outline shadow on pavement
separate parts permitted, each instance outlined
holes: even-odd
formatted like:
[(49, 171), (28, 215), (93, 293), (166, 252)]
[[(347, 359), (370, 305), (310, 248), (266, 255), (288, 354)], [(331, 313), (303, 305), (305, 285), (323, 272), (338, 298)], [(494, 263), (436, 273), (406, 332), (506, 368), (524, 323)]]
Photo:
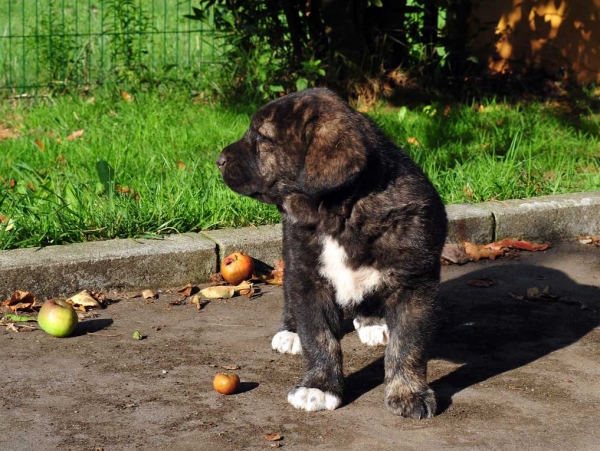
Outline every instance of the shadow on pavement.
[[(574, 343), (600, 324), (600, 288), (579, 284), (562, 272), (554, 269), (527, 264), (515, 263), (486, 267), (442, 283), (440, 298), (441, 311), (437, 336), (434, 342), (431, 357), (463, 364), (460, 368), (430, 383), (438, 398), (439, 414), (452, 405), (452, 397), (461, 390), (500, 374), (526, 365), (557, 350)], [(346, 394), (345, 403), (350, 403), (372, 389), (383, 383), (383, 359), (380, 358), (346, 378)], [(556, 299), (535, 301), (516, 300), (509, 294), (525, 295), (528, 288), (537, 287), (542, 289), (548, 286)], [(494, 283), (490, 288), (476, 288), (467, 283), (473, 279), (491, 279)]]

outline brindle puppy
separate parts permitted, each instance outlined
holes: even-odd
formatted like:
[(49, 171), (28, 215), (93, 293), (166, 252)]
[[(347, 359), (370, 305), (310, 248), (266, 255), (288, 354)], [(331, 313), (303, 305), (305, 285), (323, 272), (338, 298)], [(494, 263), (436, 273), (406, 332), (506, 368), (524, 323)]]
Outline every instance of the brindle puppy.
[(432, 328), (435, 299), (440, 277), (440, 253), (446, 237), (446, 213), (439, 195), (420, 169), (378, 129), (370, 119), (354, 110), (331, 91), (324, 89), (311, 89), (286, 96), (270, 103), (255, 113), (248, 130), (242, 138), (224, 149), (216, 161), (226, 184), (235, 191), (263, 202), (277, 205), (282, 214), (285, 306), (280, 331), (273, 337), (272, 348), (282, 353), (303, 354), (304, 372), (301, 383), (289, 392), (288, 401), (295, 407), (310, 411), (336, 408), (341, 404), (343, 383), (342, 354), (340, 345), (342, 308), (355, 314), (354, 324), (362, 341), (369, 345), (387, 345), (385, 356), (385, 403), (393, 413), (412, 418), (428, 418), (436, 413), (436, 399), (426, 380), (427, 346)]

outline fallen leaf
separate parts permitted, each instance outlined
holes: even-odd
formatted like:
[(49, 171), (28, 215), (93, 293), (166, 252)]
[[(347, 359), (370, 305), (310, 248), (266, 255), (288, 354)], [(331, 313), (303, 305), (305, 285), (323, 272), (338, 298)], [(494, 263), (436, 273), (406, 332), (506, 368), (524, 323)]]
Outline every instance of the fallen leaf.
[(279, 271), (284, 271), (285, 267), (285, 263), (283, 259), (276, 259), (274, 262), (274, 270)]
[(464, 246), (466, 254), (470, 256), (475, 262), (481, 259), (489, 259), (493, 260), (497, 257), (503, 255), (505, 251), (502, 249), (491, 249), (485, 245), (479, 245), (467, 242), (464, 242)]
[(3, 225), (4, 229), (4, 231), (9, 231), (13, 229), (14, 227), (14, 220), (7, 217), (3, 215), (0, 215), (0, 225), (1, 227), (3, 223), (6, 225)]
[(8, 313), (4, 313), (4, 318), (6, 318), (14, 322), (29, 322), (36, 321), (36, 319), (32, 317), (28, 316), (15, 315), (15, 314)]
[(123, 100), (127, 102), (131, 102), (134, 100), (132, 95), (125, 91), (121, 90), (120, 93), (121, 96)]
[(276, 434), (265, 434), (265, 439), (269, 441), (277, 441), (282, 440), (282, 436), (280, 434), (274, 433)]
[(38, 139), (37, 139), (33, 142), (39, 147), (42, 152), (45, 152), (45, 147), (43, 143)]
[(192, 294), (193, 290), (193, 286), (189, 282), (186, 286), (178, 290), (178, 293), (184, 296), (188, 296), (188, 297)]
[(283, 284), (283, 280), (284, 272), (282, 271), (273, 270), (270, 274), (270, 275), (265, 278), (264, 282), (268, 284), (282, 286)]
[(465, 251), (464, 245), (455, 243), (447, 244), (443, 247), (441, 258), (449, 262), (462, 265), (470, 261), (470, 258)]
[(218, 273), (214, 273), (209, 275), (209, 281), (211, 286), (219, 285), (223, 285), (227, 284), (222, 275), (219, 271)]
[(20, 133), (16, 130), (10, 128), (0, 123), (0, 141), (3, 140), (12, 139), (16, 139), (20, 137)]
[(179, 169), (182, 170), (184, 170), (186, 167), (185, 163), (180, 160), (178, 160), (177, 164)]
[(204, 297), (210, 299), (218, 299), (222, 298), (226, 299), (234, 297), (235, 291), (234, 287), (228, 286), (212, 286), (200, 290), (200, 294)]
[(12, 294), (10, 299), (3, 302), (2, 305), (8, 307), (12, 312), (16, 312), (18, 310), (33, 310), (33, 308), (37, 306), (36, 301), (35, 295), (30, 292), (19, 290), (15, 290)]
[(190, 302), (191, 304), (195, 304), (197, 309), (197, 310), (201, 310), (201, 305), (200, 298), (196, 295), (195, 295), (191, 298)]
[(249, 288), (240, 290), (239, 293), (241, 296), (245, 296), (249, 298), (251, 298), (255, 293), (255, 291), (252, 285)]
[(485, 288), (492, 286), (494, 283), (492, 279), (486, 278), (482, 278), (484, 279), (472, 279), (467, 282), (468, 285), (476, 287)]
[(508, 293), (512, 298), (519, 301), (527, 300), (528, 301), (554, 302), (558, 302), (570, 305), (579, 305), (581, 310), (589, 310), (595, 313), (595, 310), (591, 308), (583, 302), (556, 295), (551, 293), (551, 286), (546, 286), (541, 289), (538, 287), (531, 287), (527, 289), (525, 295), (521, 295), (513, 293)]
[(586, 236), (584, 237), (579, 237), (578, 241), (582, 244), (592, 244), (598, 246), (600, 246), (600, 237), (594, 236)]
[(200, 294), (204, 297), (208, 299), (228, 299), (233, 297), (236, 293), (239, 294), (245, 295), (249, 297), (254, 293), (253, 284), (246, 281), (236, 286), (211, 286), (200, 290)]
[(545, 250), (550, 247), (550, 243), (534, 243), (527, 241), (512, 239), (508, 238), (500, 241), (488, 244), (487, 247), (494, 250), (505, 248), (524, 250), (532, 252), (541, 251)]
[(154, 299), (158, 297), (156, 293), (151, 290), (147, 289), (142, 291), (142, 297), (145, 299)]
[(36, 189), (34, 185), (30, 182), (27, 182), (27, 187), (32, 191), (36, 191)]
[(84, 290), (79, 293), (73, 296), (65, 301), (70, 304), (76, 309), (84, 312), (88, 309), (95, 308), (101, 308), (101, 304), (96, 300), (88, 290)]
[(408, 137), (407, 140), (408, 143), (415, 146), (419, 146), (420, 144), (417, 138), (415, 137)]
[(132, 338), (135, 340), (142, 340), (144, 337), (140, 331), (139, 330), (135, 330), (133, 333)]
[(84, 134), (84, 130), (83, 129), (75, 131), (66, 138), (68, 141), (72, 141), (79, 138)]

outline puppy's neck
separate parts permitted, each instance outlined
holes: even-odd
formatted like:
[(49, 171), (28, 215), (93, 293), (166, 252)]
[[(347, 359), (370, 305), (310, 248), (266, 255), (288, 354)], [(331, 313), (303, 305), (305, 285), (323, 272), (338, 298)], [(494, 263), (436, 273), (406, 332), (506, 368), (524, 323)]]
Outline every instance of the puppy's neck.
[(348, 189), (343, 192), (331, 193), (320, 198), (311, 197), (304, 194), (296, 193), (290, 194), (286, 196), (280, 209), (281, 212), (288, 221), (294, 224), (311, 227), (323, 222), (338, 221), (343, 221), (350, 216), (355, 200), (355, 192), (348, 192)]

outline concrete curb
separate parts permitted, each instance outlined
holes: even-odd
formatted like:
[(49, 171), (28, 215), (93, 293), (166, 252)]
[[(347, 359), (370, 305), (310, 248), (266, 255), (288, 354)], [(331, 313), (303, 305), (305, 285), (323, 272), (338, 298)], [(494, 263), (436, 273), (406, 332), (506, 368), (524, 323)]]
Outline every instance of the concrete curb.
[[(270, 264), (281, 255), (281, 224), (268, 226), (228, 229), (168, 236), (162, 239), (126, 239), (46, 247), (39, 249), (23, 249), (0, 251), (0, 300), (7, 299), (14, 290), (20, 289), (34, 292), (40, 299), (71, 295), (82, 289), (106, 290), (169, 287), (207, 281), (210, 274), (216, 272), (220, 259), (234, 250), (244, 250), (254, 257)], [(449, 228), (448, 242), (463, 242), (487, 243), (504, 238), (515, 238), (536, 241), (554, 241), (566, 238), (600, 233), (600, 191), (476, 204), (460, 204), (448, 206)]]

